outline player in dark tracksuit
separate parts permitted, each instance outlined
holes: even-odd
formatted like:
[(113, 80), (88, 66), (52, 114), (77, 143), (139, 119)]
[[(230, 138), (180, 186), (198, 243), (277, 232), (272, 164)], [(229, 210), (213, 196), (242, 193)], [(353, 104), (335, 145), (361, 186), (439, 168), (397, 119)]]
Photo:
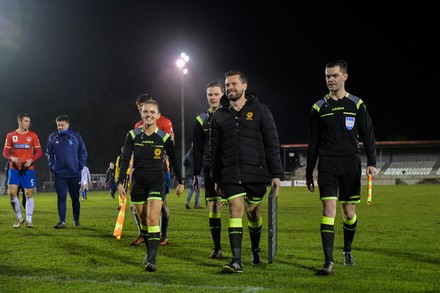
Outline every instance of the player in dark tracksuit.
[(307, 186), (310, 191), (314, 191), (313, 171), (319, 156), (318, 173), (318, 181), (320, 196), (323, 206), (323, 212), (321, 222), (321, 236), (325, 259), (324, 267), (316, 273), (327, 276), (333, 272), (334, 221), (336, 214), (336, 201), (342, 202), (344, 237), (343, 259), (346, 266), (354, 266), (354, 260), (351, 253), (351, 248), (357, 224), (357, 219), (355, 211), (355, 204), (360, 202), (361, 174), (361, 165), (359, 143), (359, 139), (362, 139), (367, 157), (367, 174), (375, 175), (376, 171), (376, 152), (374, 132), (371, 119), (364, 103), (359, 97), (350, 94), (345, 91), (345, 82), (348, 78), (346, 61), (338, 60), (326, 64), (326, 80), (329, 93), (313, 105), (311, 113), (311, 136), (308, 151), (306, 173)]
[(156, 259), (160, 238), (160, 233), (159, 220), (163, 202), (165, 198), (166, 182), (166, 176), (163, 163), (167, 154), (173, 167), (177, 180), (179, 184), (176, 189), (176, 193), (179, 197), (184, 190), (180, 165), (175, 153), (174, 144), (170, 135), (163, 131), (157, 128), (156, 122), (159, 116), (159, 107), (155, 100), (151, 100), (144, 103), (142, 107), (142, 117), (144, 124), (142, 128), (137, 128), (132, 130), (127, 134), (121, 157), (121, 166), (118, 181), (118, 189), (121, 195), (127, 195), (123, 185), (126, 176), (125, 175), (133, 154), (133, 169), (131, 191), (131, 201), (135, 206), (141, 222), (141, 231), (144, 236), (147, 249), (145, 260), (145, 270), (152, 272), (156, 270)]
[(67, 200), (67, 192), (69, 192), (72, 203), (72, 209), (74, 222), (74, 226), (80, 226), (80, 191), (81, 171), (85, 165), (88, 157), (86, 146), (80, 134), (70, 128), (69, 118), (65, 115), (61, 115), (56, 118), (57, 131), (53, 133), (49, 136), (46, 151), (50, 170), (54, 175), (55, 187), (57, 194), (57, 201), (59, 221), (53, 228), (62, 229), (66, 227), (65, 222), (66, 218)]
[(209, 149), (210, 127), (213, 115), (220, 105), (220, 101), (224, 93), (224, 85), (218, 82), (211, 82), (206, 86), (207, 100), (210, 108), (205, 112), (197, 116), (194, 126), (193, 135), (193, 150), (194, 172), (194, 188), (197, 193), (199, 186), (199, 176), (203, 173), (205, 192), (205, 200), (207, 201), (209, 208), (209, 225), (214, 245), (213, 250), (209, 257), (214, 259), (222, 257), (221, 240), (221, 216), (220, 211), (222, 197), (215, 192), (215, 184), (210, 175), (210, 154)]

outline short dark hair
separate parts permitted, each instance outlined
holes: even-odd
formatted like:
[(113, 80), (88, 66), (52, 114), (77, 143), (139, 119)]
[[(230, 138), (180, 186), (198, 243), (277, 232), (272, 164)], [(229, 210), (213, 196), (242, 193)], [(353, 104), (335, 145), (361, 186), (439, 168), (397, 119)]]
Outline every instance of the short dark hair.
[(151, 95), (147, 94), (142, 94), (136, 99), (136, 103), (134, 103), (138, 106), (140, 104), (142, 104), (146, 102), (146, 101), (153, 100), (153, 97)]
[(334, 60), (327, 63), (325, 67), (327, 70), (327, 68), (331, 68), (339, 66), (342, 73), (347, 73), (348, 71), (348, 64), (345, 60), (339, 59), (338, 60)]
[(59, 115), (56, 119), (55, 121), (58, 122), (64, 122), (69, 123), (69, 119), (67, 115), (63, 114), (64, 115)]
[(213, 82), (209, 82), (206, 86), (206, 89), (213, 87), (219, 87), (222, 93), (224, 93), (224, 87), (223, 83), (221, 83), (217, 81), (211, 81)]
[(22, 119), (26, 117), (30, 118), (30, 115), (27, 113), (20, 113), (19, 115), (18, 113), (17, 119), (20, 121), (24, 120)]
[(232, 69), (234, 70), (229, 70), (229, 71), (225, 73), (225, 78), (230, 77), (228, 76), (238, 75), (240, 76), (240, 80), (243, 84), (247, 84), (248, 83), (248, 79), (246, 75), (242, 72), (238, 70)]

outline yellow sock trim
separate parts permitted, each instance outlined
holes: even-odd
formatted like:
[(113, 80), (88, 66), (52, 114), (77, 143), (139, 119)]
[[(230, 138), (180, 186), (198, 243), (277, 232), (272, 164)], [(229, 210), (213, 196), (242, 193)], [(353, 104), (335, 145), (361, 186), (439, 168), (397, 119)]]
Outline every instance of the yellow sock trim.
[(220, 214), (220, 212), (210, 212), (209, 214), (209, 218), (216, 218), (216, 219), (221, 217)]
[(151, 233), (155, 233), (160, 232), (160, 226), (148, 226), (148, 232)]
[(328, 217), (324, 216), (322, 216), (321, 223), (323, 224), (330, 225), (334, 225), (335, 219), (335, 218)]
[(242, 219), (240, 218), (230, 218), (229, 221), (229, 227), (232, 228), (242, 228)]
[(357, 219), (357, 215), (355, 214), (353, 218), (350, 220), (343, 218), (343, 221), (347, 224), (349, 225), (353, 225), (355, 223)]
[(255, 221), (257, 222), (248, 221), (248, 226), (251, 228), (258, 228), (262, 226), (263, 222), (262, 218), (260, 216), (259, 220)]

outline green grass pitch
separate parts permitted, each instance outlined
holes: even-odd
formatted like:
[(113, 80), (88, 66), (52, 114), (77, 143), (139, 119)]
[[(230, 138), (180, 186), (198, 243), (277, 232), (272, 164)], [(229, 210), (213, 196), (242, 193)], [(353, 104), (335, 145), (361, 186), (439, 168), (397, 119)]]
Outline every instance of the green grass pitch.
[(246, 219), (244, 219), (243, 259), (244, 273), (228, 275), (220, 274), (222, 265), (230, 261), (231, 255), (227, 233), (228, 208), (222, 208), (222, 233), (223, 259), (215, 260), (207, 258), (212, 248), (207, 209), (189, 210), (185, 209), (186, 193), (178, 199), (172, 192), (168, 197), (171, 214), (169, 230), (170, 246), (160, 246), (156, 273), (145, 272), (142, 262), (145, 255), (145, 246), (133, 247), (129, 245), (137, 234), (132, 213), (127, 209), (122, 239), (118, 241), (112, 236), (117, 214), (117, 200), (112, 200), (108, 192), (89, 192), (87, 200), (81, 201), (81, 228), (73, 227), (70, 198), (68, 198), (67, 229), (57, 230), (52, 227), (58, 222), (55, 193), (39, 193), (35, 195), (34, 228), (12, 228), (15, 218), (7, 195), (0, 195), (0, 223), (2, 232), (0, 238), (0, 292), (229, 292), (440, 292), (440, 185), (400, 185), (396, 186), (374, 186), (373, 202), (369, 206), (366, 202), (366, 186), (362, 191), (362, 202), (357, 205), (358, 227), (353, 245), (353, 255), (357, 264), (353, 267), (344, 267), (342, 263), (342, 220), (339, 206), (335, 226), (335, 273), (330, 276), (315, 276), (314, 272), (323, 265), (323, 256), (319, 229), (321, 214), (321, 204), (318, 198), (318, 192), (311, 193), (304, 187), (282, 187), (278, 200), (278, 242), (275, 262), (268, 264), (267, 197), (262, 205), (264, 224), (261, 247), (264, 264), (254, 268), (250, 263), (250, 245)]

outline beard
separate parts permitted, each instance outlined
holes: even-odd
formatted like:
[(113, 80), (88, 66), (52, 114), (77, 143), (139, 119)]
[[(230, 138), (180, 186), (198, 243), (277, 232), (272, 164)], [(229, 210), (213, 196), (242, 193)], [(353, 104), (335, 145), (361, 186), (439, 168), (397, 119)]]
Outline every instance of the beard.
[(237, 90), (235, 91), (227, 92), (227, 96), (230, 101), (234, 101), (234, 102), (240, 99), (243, 94), (243, 91), (241, 90)]

